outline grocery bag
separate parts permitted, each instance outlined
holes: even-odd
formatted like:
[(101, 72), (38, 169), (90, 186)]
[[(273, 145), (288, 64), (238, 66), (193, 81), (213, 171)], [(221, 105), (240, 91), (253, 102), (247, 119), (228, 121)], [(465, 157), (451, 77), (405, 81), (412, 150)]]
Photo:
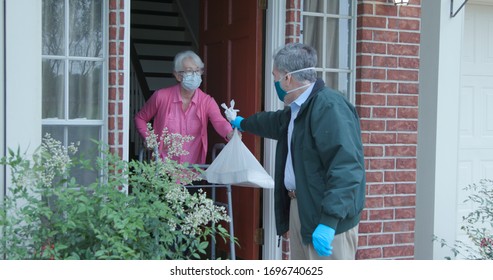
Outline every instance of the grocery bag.
[(229, 184), (237, 186), (255, 187), (271, 189), (274, 188), (274, 182), (272, 178), (244, 144), (239, 135), (237, 130), (235, 128), (233, 136), (205, 171), (205, 178), (209, 183), (220, 184)]

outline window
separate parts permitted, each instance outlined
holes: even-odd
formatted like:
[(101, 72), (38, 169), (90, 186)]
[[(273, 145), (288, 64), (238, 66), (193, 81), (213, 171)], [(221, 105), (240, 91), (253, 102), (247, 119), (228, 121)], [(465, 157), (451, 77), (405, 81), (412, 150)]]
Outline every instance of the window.
[[(52, 137), (67, 145), (73, 142), (80, 142), (79, 153), (91, 159), (95, 159), (99, 156), (97, 146), (91, 139), (98, 141), (103, 141), (105, 93), (106, 56), (104, 35), (106, 26), (104, 19), (104, 0), (43, 0), (42, 7), (42, 78), (43, 82), (42, 91), (42, 127), (43, 135), (50, 133)], [(92, 182), (97, 175), (96, 171), (88, 171), (76, 170), (73, 175), (83, 184)]]
[(303, 0), (302, 21), (302, 41), (314, 47), (318, 52), (318, 68), (319, 77), (323, 79), (329, 87), (336, 89), (342, 92), (348, 99), (354, 103), (355, 56), (356, 24), (356, 1), (352, 0), (329, 1), (323, 0)]

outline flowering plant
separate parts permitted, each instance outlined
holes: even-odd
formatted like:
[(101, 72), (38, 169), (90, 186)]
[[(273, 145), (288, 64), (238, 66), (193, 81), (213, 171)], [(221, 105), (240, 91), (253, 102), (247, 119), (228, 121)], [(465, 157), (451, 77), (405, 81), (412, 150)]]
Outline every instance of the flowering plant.
[(445, 241), (447, 240), (435, 238), (435, 240), (440, 242), (441, 246), (450, 248), (455, 257), (460, 257), (466, 259), (493, 259), (493, 180), (487, 179), (483, 179), (477, 184), (472, 184), (465, 188), (466, 191), (471, 191), (471, 193), (465, 201), (466, 202), (471, 201), (475, 209), (463, 217), (464, 224), (461, 228), (466, 234), (470, 242), (464, 242), (457, 239), (452, 246)]
[[(4, 199), (0, 204), (0, 258), (13, 259), (200, 259), (206, 256), (209, 240), (218, 236), (225, 240), (230, 236), (220, 223), (229, 219), (224, 208), (217, 206), (200, 191), (191, 195), (184, 186), (196, 179), (198, 172), (173, 160), (144, 162), (134, 161), (128, 162), (111, 153), (106, 145), (98, 144), (103, 156), (97, 159), (97, 166), (90, 166), (86, 160), (73, 157), (77, 151), (76, 143), (66, 147), (48, 135), (43, 138), (42, 146), (31, 156), (19, 151), (9, 150), (9, 155), (1, 159), (0, 163), (9, 167), (11, 184)], [(100, 171), (101, 176), (88, 186), (80, 185), (70, 172), (75, 168), (95, 168)], [(122, 190), (131, 186), (131, 195)]]

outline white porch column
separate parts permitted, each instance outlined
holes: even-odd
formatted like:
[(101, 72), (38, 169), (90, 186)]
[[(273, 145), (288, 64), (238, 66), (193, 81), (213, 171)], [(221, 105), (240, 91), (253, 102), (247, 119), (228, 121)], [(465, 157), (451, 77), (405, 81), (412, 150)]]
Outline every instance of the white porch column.
[[(420, 73), (418, 135), (417, 158), (417, 188), (416, 211), (415, 244), (415, 259), (442, 259), (446, 256), (450, 256), (451, 252), (445, 248), (440, 248), (440, 243), (431, 241), (434, 235), (452, 242), (455, 238), (456, 226), (456, 196), (458, 133), (458, 117), (460, 85), (460, 66), (461, 44), (463, 30), (464, 8), (460, 11), (456, 17), (450, 18), (450, 0), (422, 0)], [(456, 9), (464, 1), (455, 1)]]
[[(30, 153), (41, 144), (41, 122), (42, 88), (41, 62), (42, 42), (41, 36), (42, 30), (42, 0), (5, 0), (5, 55), (4, 59), (5, 67), (5, 85), (1, 88), (5, 104), (1, 111), (4, 116), (4, 127), (5, 139), (2, 148), (11, 148), (15, 150), (19, 147), (22, 153), (28, 149)], [(7, 184), (2, 180), (2, 193), (5, 189)]]

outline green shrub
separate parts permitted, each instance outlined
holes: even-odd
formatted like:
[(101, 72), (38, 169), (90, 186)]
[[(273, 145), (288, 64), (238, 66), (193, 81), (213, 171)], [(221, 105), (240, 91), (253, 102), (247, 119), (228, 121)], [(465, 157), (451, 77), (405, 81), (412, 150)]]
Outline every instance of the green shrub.
[[(183, 185), (197, 178), (198, 171), (170, 160), (145, 162), (133, 161), (127, 162), (110, 153), (104, 145), (100, 145), (103, 156), (97, 160), (97, 166), (91, 167), (86, 160), (80, 160), (75, 157), (77, 147), (73, 144), (67, 148), (49, 136), (44, 137), (41, 147), (30, 157), (23, 153), (10, 150), (8, 156), (2, 159), (0, 163), (9, 167), (11, 185), (0, 208), (0, 258), (12, 259), (203, 259), (210, 244), (209, 240), (218, 236), (225, 240), (230, 236), (220, 223), (229, 219), (224, 208), (217, 206), (200, 191), (191, 195)], [(90, 186), (80, 186), (70, 172), (75, 168), (94, 168), (102, 173)], [(125, 190), (129, 186), (133, 187), (131, 196)]]
[[(493, 180), (489, 179), (483, 179), (477, 184), (471, 184), (464, 190), (472, 192), (464, 202), (471, 202), (475, 209), (462, 218), (464, 223), (460, 230), (465, 232), (469, 242), (465, 242), (457, 240), (451, 245), (445, 240), (435, 236), (434, 240), (440, 243), (441, 247), (445, 247), (449, 248), (455, 257), (459, 257), (464, 259), (487, 260), (493, 259)], [(446, 258), (451, 260), (451, 257)]]

